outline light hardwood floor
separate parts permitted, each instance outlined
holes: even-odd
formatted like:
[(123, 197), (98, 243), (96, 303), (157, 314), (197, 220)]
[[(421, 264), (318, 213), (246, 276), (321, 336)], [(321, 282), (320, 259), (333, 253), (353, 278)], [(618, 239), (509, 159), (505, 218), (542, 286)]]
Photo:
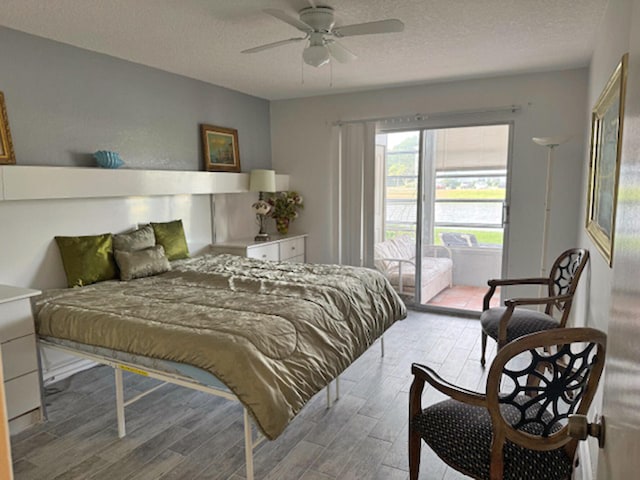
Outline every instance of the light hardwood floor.
[[(244, 479), (244, 460), (242, 412), (239, 404), (175, 386), (165, 386), (127, 408), (127, 437), (118, 440), (115, 419), (115, 393), (112, 368), (96, 367), (53, 385), (47, 389), (49, 421), (11, 438), (16, 480), (145, 480)], [(484, 390), (485, 372), (480, 365), (480, 326), (477, 320), (410, 312), (408, 319), (396, 323), (385, 335), (385, 357), (381, 359), (378, 341), (341, 375), (341, 398), (327, 411), (324, 391), (315, 396), (277, 440), (261, 444), (255, 453), (256, 478), (272, 480), (342, 480), (359, 479), (404, 480), (408, 478), (407, 451), (407, 417), (408, 395), (411, 382), (410, 366), (413, 361), (433, 366), (445, 378), (467, 388)], [(421, 479), (446, 480), (466, 478), (446, 466), (425, 446), (421, 466)], [(126, 395), (132, 396), (154, 384), (154, 380), (131, 374), (125, 376)], [(430, 388), (425, 388), (424, 404), (445, 398)], [(495, 344), (489, 342), (489, 362), (495, 353)]]

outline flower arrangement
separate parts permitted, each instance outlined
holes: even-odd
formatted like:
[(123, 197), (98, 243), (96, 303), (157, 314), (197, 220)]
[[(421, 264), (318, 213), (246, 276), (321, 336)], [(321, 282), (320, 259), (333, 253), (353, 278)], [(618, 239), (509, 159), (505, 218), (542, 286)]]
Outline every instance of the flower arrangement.
[(271, 197), (266, 201), (272, 207), (269, 215), (276, 220), (276, 227), (279, 233), (284, 234), (288, 232), (289, 223), (298, 217), (298, 210), (304, 208), (303, 199), (301, 195), (294, 191), (290, 191), (286, 192), (280, 192)]

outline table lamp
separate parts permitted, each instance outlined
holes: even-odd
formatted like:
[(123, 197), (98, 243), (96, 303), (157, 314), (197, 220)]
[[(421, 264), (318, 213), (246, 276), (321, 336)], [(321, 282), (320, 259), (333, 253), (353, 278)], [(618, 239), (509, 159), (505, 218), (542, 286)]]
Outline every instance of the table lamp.
[(271, 170), (257, 169), (250, 172), (249, 190), (253, 192), (259, 192), (259, 200), (252, 205), (256, 215), (260, 228), (259, 232), (255, 238), (255, 241), (269, 241), (269, 236), (265, 231), (265, 218), (271, 209), (271, 207), (264, 199), (264, 192), (276, 192), (275, 170)]

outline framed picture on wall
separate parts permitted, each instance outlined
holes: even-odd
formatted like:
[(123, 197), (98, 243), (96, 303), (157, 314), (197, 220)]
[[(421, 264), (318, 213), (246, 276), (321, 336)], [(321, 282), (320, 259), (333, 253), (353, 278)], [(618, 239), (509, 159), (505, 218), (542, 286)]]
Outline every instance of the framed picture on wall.
[(15, 164), (16, 162), (12, 142), (5, 102), (4, 98), (4, 94), (0, 91), (0, 164)]
[(611, 267), (613, 260), (613, 246), (621, 153), (628, 54), (625, 54), (612, 75), (599, 98), (592, 112), (589, 182), (586, 223), (586, 229), (598, 249)]
[(204, 163), (204, 170), (210, 171), (240, 172), (240, 165), (238, 141), (238, 135), (237, 130), (233, 129), (208, 125), (201, 125), (203, 155)]

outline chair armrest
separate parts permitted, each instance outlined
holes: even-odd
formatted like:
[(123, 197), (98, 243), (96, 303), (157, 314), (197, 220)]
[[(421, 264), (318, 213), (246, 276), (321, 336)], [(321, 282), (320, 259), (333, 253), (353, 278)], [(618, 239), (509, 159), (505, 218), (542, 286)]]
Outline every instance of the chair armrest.
[(504, 302), (507, 307), (514, 307), (524, 305), (547, 305), (555, 303), (559, 303), (571, 300), (574, 294), (566, 294), (568, 295), (555, 296), (551, 297), (529, 298), (515, 298), (509, 299)]
[(490, 287), (504, 286), (513, 285), (549, 285), (551, 279), (547, 277), (536, 277), (534, 278), (527, 278), (505, 279), (492, 279), (487, 282)]
[(509, 299), (505, 301), (506, 310), (500, 319), (498, 330), (498, 339), (497, 337), (498, 348), (502, 348), (507, 342), (507, 326), (514, 312), (515, 307), (525, 305), (549, 305), (562, 302), (570, 301), (574, 295), (572, 294), (558, 296), (535, 298), (517, 298)]
[(492, 279), (487, 282), (490, 288), (483, 298), (483, 311), (484, 311), (490, 308), (490, 302), (498, 286), (521, 285), (549, 285), (551, 281), (550, 278), (544, 277), (535, 277), (531, 278), (500, 279)]
[(412, 366), (412, 373), (417, 381), (423, 382), (425, 381), (442, 393), (454, 399), (470, 405), (481, 406), (486, 406), (486, 395), (459, 387), (445, 380), (437, 374), (434, 370), (427, 366), (414, 363)]

